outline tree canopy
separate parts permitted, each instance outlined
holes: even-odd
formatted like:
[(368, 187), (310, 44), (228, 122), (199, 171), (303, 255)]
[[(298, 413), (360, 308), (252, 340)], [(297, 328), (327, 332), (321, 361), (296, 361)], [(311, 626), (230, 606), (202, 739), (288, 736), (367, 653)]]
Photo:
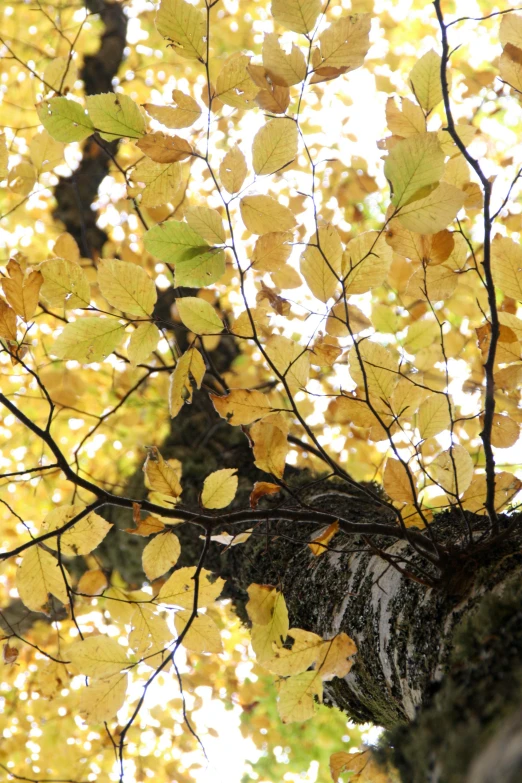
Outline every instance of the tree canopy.
[[(284, 779), (383, 781), (397, 779), (360, 746), (363, 730), (320, 703), (332, 680), (346, 677), (361, 651), (343, 630), (324, 636), (291, 624), (282, 583), (250, 582), (241, 595), (227, 586), (210, 552), (240, 568), (245, 542), (294, 536), (285, 526), (299, 522), (301, 534), (293, 543), (314, 560), (339, 555), (339, 535), (353, 537), (353, 546), (378, 554), (403, 576), (432, 589), (449, 562), (449, 550), (437, 534), (437, 520), (448, 513), (464, 552), (506, 538), (522, 484), (520, 449), (522, 346), (521, 172), (522, 16), (490, 2), (334, 0), (86, 0), (11, 2), (1, 8), (0, 62), (0, 632), (3, 642), (0, 768), (17, 780), (124, 781), (201, 781), (207, 747), (226, 742), (227, 727), (238, 724), (255, 762), (244, 764), (244, 781)], [(346, 520), (335, 506), (309, 504), (304, 493), (320, 479), (328, 487), (357, 488), (383, 511), (380, 519)], [(405, 542), (415, 559), (386, 555), (381, 539)], [(167, 446), (183, 427), (190, 446), (178, 452)], [(221, 704), (214, 724), (205, 717), (210, 701)], [(210, 463), (191, 456), (191, 447), (214, 454)]]

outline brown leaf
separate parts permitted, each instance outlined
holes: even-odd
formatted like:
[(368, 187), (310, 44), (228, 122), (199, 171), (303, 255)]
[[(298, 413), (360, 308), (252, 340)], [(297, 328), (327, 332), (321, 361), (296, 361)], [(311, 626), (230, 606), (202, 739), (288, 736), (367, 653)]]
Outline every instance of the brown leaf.
[(251, 508), (257, 508), (259, 501), (263, 496), (275, 494), (281, 491), (281, 489), (278, 485), (268, 482), (261, 481), (259, 482), (255, 482), (254, 487), (250, 495), (250, 504)]
[(143, 520), (139, 520), (136, 522), (137, 526), (136, 528), (129, 528), (125, 529), (125, 532), (132, 534), (146, 537), (160, 532), (165, 529), (165, 525), (157, 518), (150, 516)]
[(43, 277), (41, 273), (36, 271), (32, 271), (25, 275), (19, 263), (12, 258), (7, 265), (8, 277), (2, 279), (2, 285), (6, 299), (17, 315), (21, 316), (26, 322), (33, 316), (37, 306), (40, 289), (43, 283)]
[(10, 646), (8, 642), (6, 642), (3, 647), (3, 659), (5, 664), (13, 664), (17, 659), (19, 651), (16, 647)]
[(144, 136), (135, 144), (139, 149), (152, 160), (159, 163), (171, 163), (185, 159), (192, 154), (192, 149), (189, 143), (184, 139), (176, 135), (170, 136), (161, 132), (155, 132)]
[(11, 341), (15, 342), (17, 337), (16, 318), (16, 312), (2, 299), (0, 299), (0, 337), (3, 337)]

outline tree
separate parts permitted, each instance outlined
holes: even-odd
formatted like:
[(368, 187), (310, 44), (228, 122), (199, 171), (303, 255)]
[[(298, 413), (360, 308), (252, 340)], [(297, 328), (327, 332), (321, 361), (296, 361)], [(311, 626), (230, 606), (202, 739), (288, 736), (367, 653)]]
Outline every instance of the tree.
[[(522, 352), (519, 158), (522, 16), (483, 2), (476, 18), (456, 16), (451, 2), (373, 13), (373, 2), (162, 0), (159, 5), (91, 0), (76, 6), (37, 0), (29, 29), (25, 5), (4, 8), (0, 150), (2, 263), (0, 310), (2, 435), (2, 630), (4, 645), (1, 767), (14, 780), (195, 780), (206, 742), (200, 730), (202, 691), (242, 710), (242, 730), (266, 753), (255, 774), (281, 778), (271, 748), (289, 745), (292, 772), (320, 761), (319, 780), (468, 782), (521, 779), (521, 572), (518, 462)], [(379, 751), (359, 750), (360, 730), (345, 731), (346, 718), (385, 728)], [(379, 115), (388, 129), (375, 150), (355, 133)], [(275, 687), (280, 724), (263, 693)]]

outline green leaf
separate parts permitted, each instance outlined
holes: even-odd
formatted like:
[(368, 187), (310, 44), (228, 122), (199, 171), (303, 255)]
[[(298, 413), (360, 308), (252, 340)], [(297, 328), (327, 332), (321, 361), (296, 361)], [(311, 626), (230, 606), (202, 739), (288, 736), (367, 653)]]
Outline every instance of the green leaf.
[(396, 144), (385, 161), (384, 172), (387, 179), (391, 182), (393, 193), (392, 202), (397, 208), (406, 204), (423, 188), (438, 182), (444, 173), (444, 155), (442, 151), (436, 133), (421, 133), (403, 140)]
[(123, 137), (138, 139), (142, 137), (146, 131), (144, 118), (137, 104), (129, 97), (122, 94), (106, 93), (97, 95), (87, 96), (86, 102), (90, 117), (94, 126), (102, 138), (109, 141)]
[(199, 286), (205, 286), (217, 281), (225, 272), (225, 260), (223, 251), (219, 248), (212, 248), (203, 237), (198, 234), (186, 223), (175, 221), (168, 221), (152, 228), (145, 234), (144, 243), (146, 250), (163, 262), (175, 265), (175, 271), (176, 285)]
[(111, 354), (123, 338), (125, 327), (112, 318), (87, 317), (74, 322), (68, 323), (52, 347), (51, 353), (61, 359), (74, 360), (84, 363), (101, 362)]
[(95, 132), (94, 124), (82, 106), (78, 103), (63, 97), (55, 97), (40, 103), (37, 107), (37, 112), (40, 120), (50, 135), (57, 141), (66, 142), (82, 141)]

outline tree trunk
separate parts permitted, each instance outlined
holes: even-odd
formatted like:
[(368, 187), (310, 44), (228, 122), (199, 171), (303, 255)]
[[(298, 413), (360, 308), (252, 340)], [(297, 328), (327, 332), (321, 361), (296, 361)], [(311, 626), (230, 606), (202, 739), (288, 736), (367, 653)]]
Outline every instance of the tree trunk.
[[(332, 550), (316, 558), (307, 545), (321, 530), (321, 525), (272, 521), (261, 524), (247, 542), (223, 553), (221, 545), (213, 545), (206, 566), (227, 579), (227, 595), (233, 598), (238, 614), (245, 620), (246, 587), (253, 582), (277, 585), (284, 592), (292, 625), (329, 637), (344, 630), (358, 646), (356, 662), (348, 676), (326, 684), (325, 701), (359, 722), (369, 721), (386, 729), (382, 753), (392, 757), (405, 783), (484, 783), (522, 780), (522, 755), (517, 717), (522, 705), (522, 558), (520, 528), (493, 547), (476, 548), (472, 557), (466, 554), (463, 520), (456, 512), (446, 512), (433, 525), (433, 534), (451, 553), (442, 573), (404, 541), (377, 539), (338, 533), (331, 543)], [(186, 407), (173, 423), (172, 433), (161, 450), (165, 458), (178, 457), (184, 464), (184, 503), (195, 504), (205, 475), (220, 467), (238, 467), (241, 478), (236, 505), (245, 507), (253, 482), (265, 477), (254, 467), (248, 441), (240, 428), (231, 427), (217, 417), (204, 393), (197, 394), (192, 409)], [(390, 522), (389, 511), (368, 495), (364, 485), (354, 488), (338, 480), (315, 480), (311, 474), (290, 469), (291, 490), (307, 508), (332, 512), (351, 522)], [(105, 564), (139, 580), (142, 541), (116, 532), (107, 537)], [(176, 528), (182, 542), (182, 566), (196, 561), (201, 548), (200, 532), (187, 525)], [(140, 469), (130, 482), (128, 494), (138, 498), (145, 493)], [(485, 517), (468, 516), (476, 542), (485, 532)], [(112, 517), (117, 526), (130, 527), (129, 514), (118, 509)], [(278, 499), (264, 502), (273, 520)], [(135, 553), (129, 556), (128, 538), (135, 540)], [(503, 774), (496, 777), (501, 755)], [(514, 517), (500, 521), (505, 528)], [(394, 558), (402, 572), (390, 562)]]

